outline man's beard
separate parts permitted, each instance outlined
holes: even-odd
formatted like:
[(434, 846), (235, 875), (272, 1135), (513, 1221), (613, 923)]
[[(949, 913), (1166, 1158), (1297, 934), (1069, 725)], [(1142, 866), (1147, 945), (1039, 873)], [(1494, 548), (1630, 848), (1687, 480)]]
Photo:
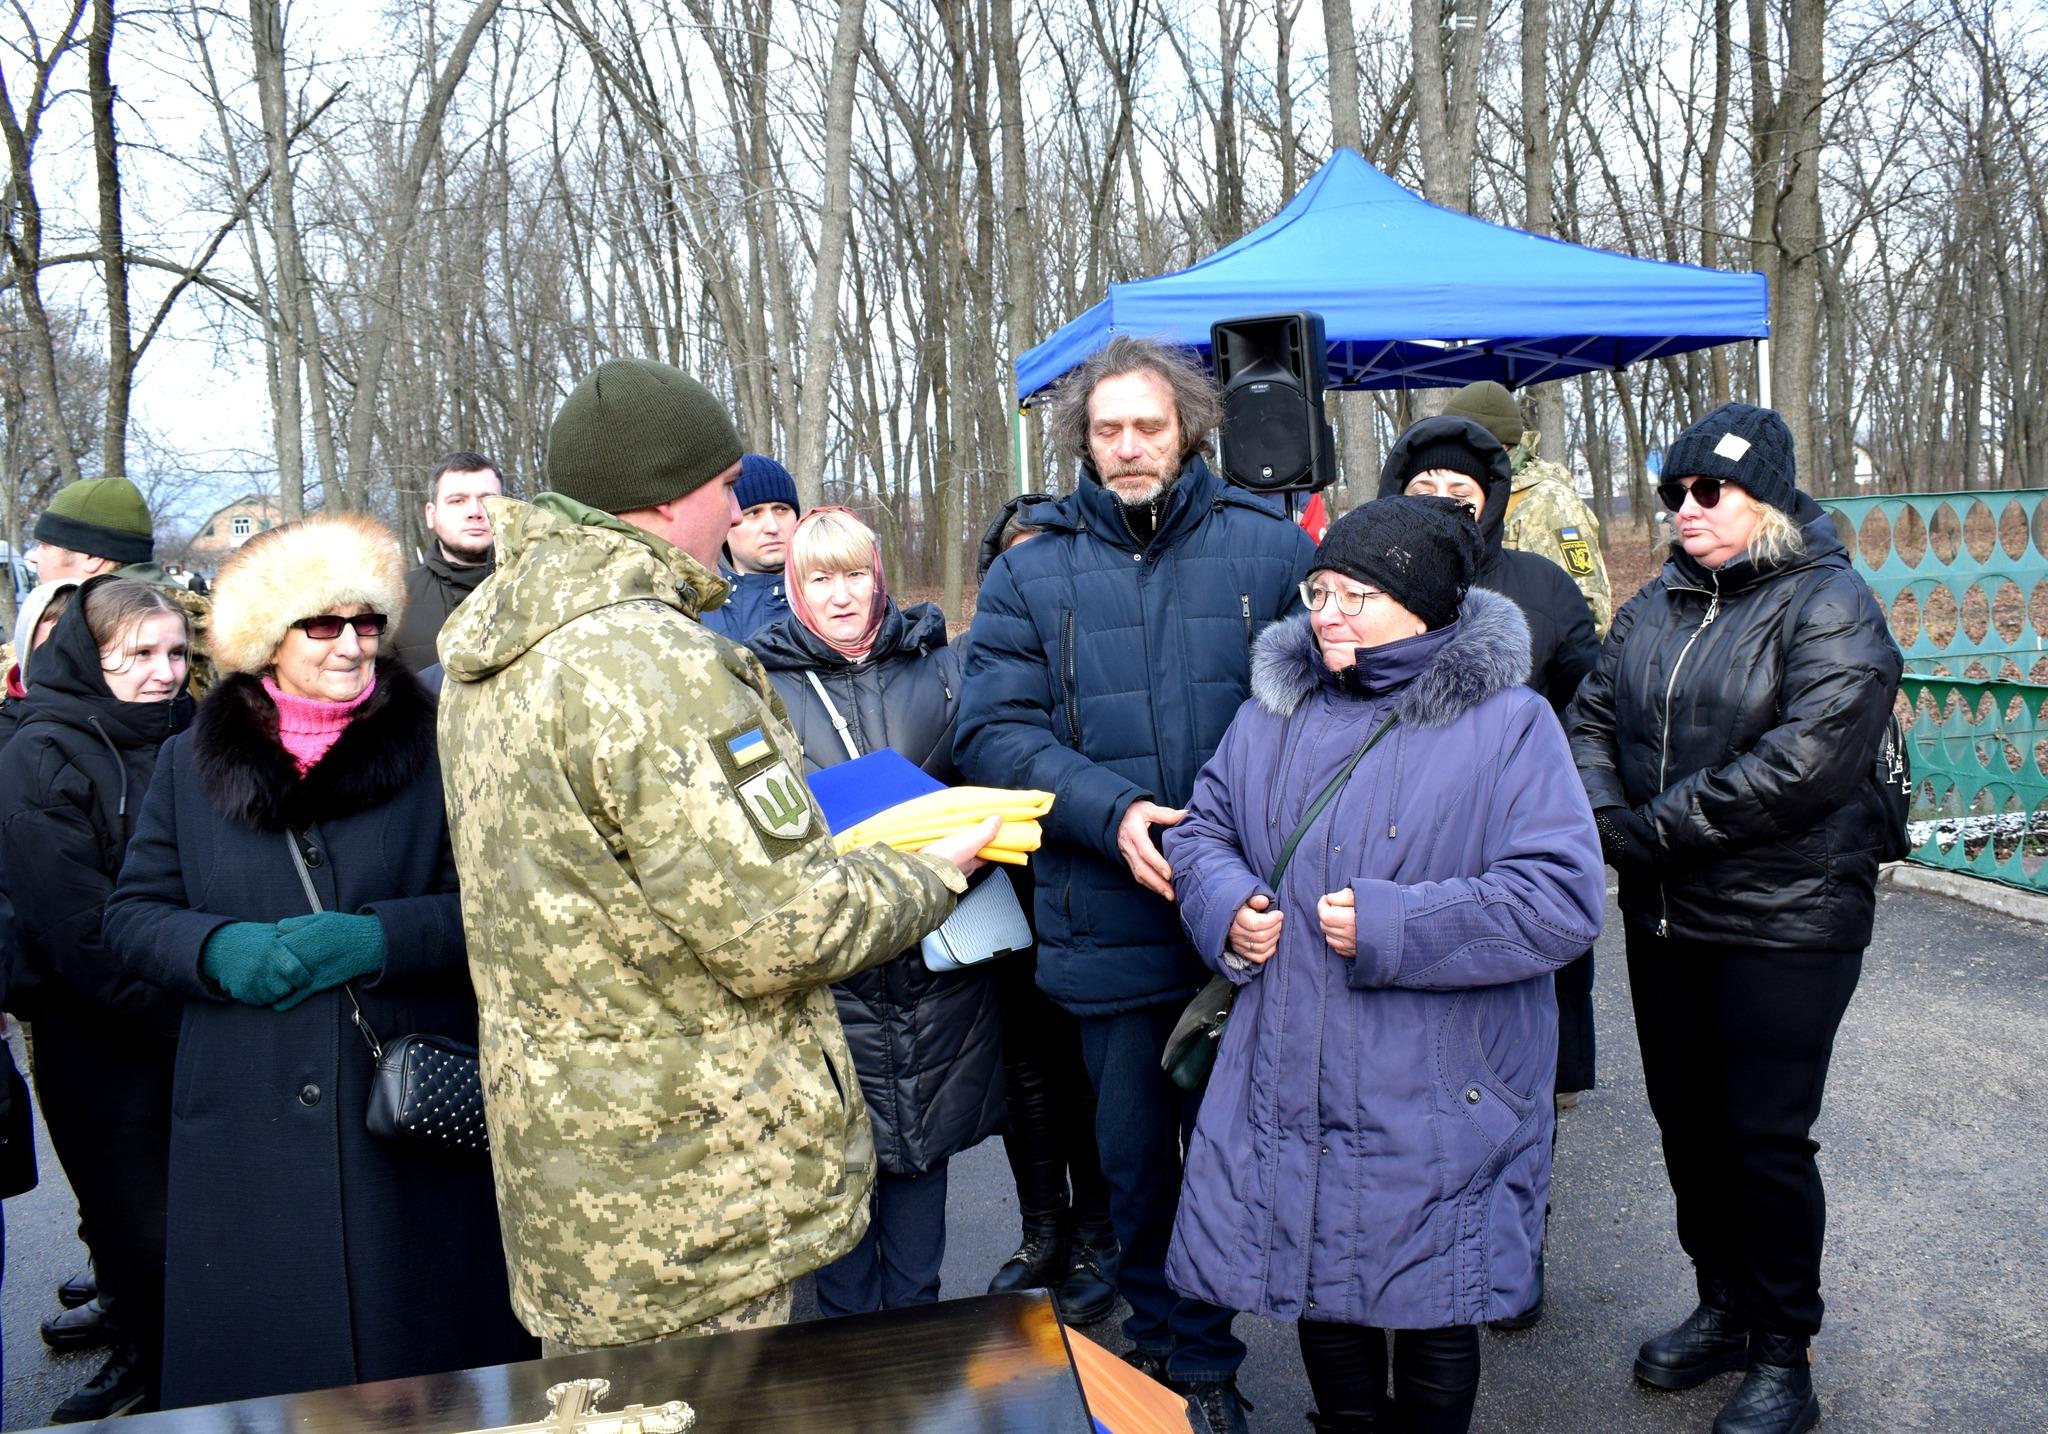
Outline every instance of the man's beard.
[(1154, 469), (1119, 472), (1115, 477), (1104, 477), (1103, 483), (1117, 500), (1128, 507), (1142, 506), (1154, 502), (1163, 495), (1171, 481), (1159, 475)]
[(493, 548), (493, 539), (485, 538), (479, 547), (470, 547), (466, 539), (455, 543), (437, 536), (437, 545), (444, 560), (459, 566), (479, 566), (490, 559)]

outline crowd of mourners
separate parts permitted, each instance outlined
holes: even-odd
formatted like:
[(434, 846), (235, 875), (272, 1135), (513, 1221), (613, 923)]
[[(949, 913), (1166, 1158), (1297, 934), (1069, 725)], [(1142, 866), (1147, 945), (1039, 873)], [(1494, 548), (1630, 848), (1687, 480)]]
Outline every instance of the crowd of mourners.
[[(1476, 384), (1398, 437), (1370, 500), (1311, 540), (1274, 499), (1227, 483), (1207, 461), (1221, 402), (1186, 350), (1119, 336), (1063, 380), (1045, 416), (1073, 490), (1013, 499), (989, 524), (976, 614), (957, 640), (936, 605), (898, 603), (875, 531), (845, 507), (803, 507), (789, 471), (742, 443), (711, 390), (664, 363), (615, 359), (582, 379), (553, 420), (544, 493), (516, 502), (487, 457), (453, 453), (432, 474), (421, 566), (375, 518), (324, 512), (252, 536), (200, 595), (153, 563), (151, 514), (124, 479), (65, 487), (36, 524), (38, 586), (21, 605), (0, 728), (0, 866), (7, 1008), (25, 1024), (35, 1092), (92, 1257), (43, 1328), (53, 1346), (110, 1348), (58, 1422), (291, 1392), (786, 1322), (801, 1275), (829, 1317), (938, 1299), (951, 1157), (1001, 1131), (1015, 1179), (1022, 1239), (990, 1290), (1048, 1289), (1071, 1325), (1124, 1313), (1128, 1363), (1180, 1392), (1200, 1434), (1249, 1429), (1237, 1313), (1294, 1323), (1319, 1431), (1463, 1431), (1471, 1423), (1484, 1326), (1521, 1330), (1540, 1319), (1556, 1111), (1594, 1083), (1592, 954), (1615, 871), (1637, 1035), (1698, 1305), (1634, 1355), (1637, 1380), (1679, 1390), (1737, 1370), (1716, 1434), (1787, 1434), (1812, 1427), (1825, 1203), (1810, 1132), (1870, 931), (1889, 811), (1876, 781), (1901, 655), (1828, 519), (1796, 485), (1790, 431), (1772, 410), (1724, 403), (1666, 445), (1659, 494), (1675, 530), (1662, 572), (1612, 609), (1594, 521), (1499, 385)], [(939, 781), (1052, 793), (1031, 865), (1011, 871), (1035, 933), (1032, 948), (948, 970), (919, 948), (983, 871), (993, 817), (914, 850), (835, 847), (805, 778), (887, 748)], [(21, 1144), (30, 1096), (10, 1069), (0, 1097), (0, 1146)], [(394, 1106), (389, 1069), (409, 1061), (440, 1104)]]

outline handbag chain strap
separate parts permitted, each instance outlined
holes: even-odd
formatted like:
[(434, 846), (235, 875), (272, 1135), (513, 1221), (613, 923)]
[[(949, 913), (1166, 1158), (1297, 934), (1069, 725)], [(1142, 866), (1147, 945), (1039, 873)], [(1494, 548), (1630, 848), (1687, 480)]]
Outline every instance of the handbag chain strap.
[(1285, 843), (1268, 883), (1277, 894), (1281, 879), (1297, 847), (1310, 827), (1345, 785), (1363, 758), (1398, 721), (1400, 715), (1396, 712), (1389, 715), (1346, 763), (1312, 803)]
[[(309, 871), (297, 834), (287, 828), (282, 835), (291, 856), (294, 867), (312, 911), (317, 914), (325, 910)], [(351, 983), (344, 982), (342, 987), (352, 1006), (352, 1020), (369, 1047), (374, 1059), (381, 1059), (383, 1054), (382, 1044), (366, 1018)]]

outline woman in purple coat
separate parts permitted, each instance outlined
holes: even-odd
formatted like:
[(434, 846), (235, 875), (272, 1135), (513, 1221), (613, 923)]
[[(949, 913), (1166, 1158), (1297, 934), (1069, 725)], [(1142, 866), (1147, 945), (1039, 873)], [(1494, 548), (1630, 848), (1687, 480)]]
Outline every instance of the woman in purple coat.
[[(1522, 1311), (1532, 1300), (1549, 1172), (1556, 1017), (1552, 973), (1594, 944), (1604, 908), (1604, 877), (1595, 827), (1552, 708), (1526, 686), (1528, 630), (1512, 601), (1468, 586), (1481, 554), (1477, 532), (1442, 499), (1385, 497), (1344, 516), (1319, 545), (1302, 594), (1310, 612), (1271, 629), (1255, 647), (1251, 692), (1166, 841), (1186, 931), (1205, 961), (1237, 983), (1236, 1000), (1192, 1137), (1167, 1278), (1184, 1295), (1296, 1322), (1320, 1431), (1467, 1429), (1478, 1383), (1478, 1324)], [(1297, 827), (1301, 836), (1275, 890), (1269, 878)]]

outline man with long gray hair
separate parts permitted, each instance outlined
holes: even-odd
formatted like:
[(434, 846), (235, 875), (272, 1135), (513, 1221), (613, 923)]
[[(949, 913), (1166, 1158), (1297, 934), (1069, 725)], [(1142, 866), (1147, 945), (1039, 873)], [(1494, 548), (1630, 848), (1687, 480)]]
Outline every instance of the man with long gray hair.
[(1047, 410), (1048, 441), (1080, 468), (1076, 492), (1024, 508), (1016, 518), (1041, 534), (998, 556), (983, 582), (968, 647), (955, 757), (971, 781), (1055, 792), (1036, 866), (1039, 987), (1080, 1019), (1083, 1057), (1099, 1096), (1096, 1133), (1119, 1245), (1118, 1286), (1130, 1305), (1131, 1363), (1190, 1397), (1199, 1432), (1246, 1429), (1235, 1377), (1245, 1346), (1231, 1334), (1232, 1311), (1174, 1295), (1163, 1269), (1180, 1190), (1182, 1150), (1199, 1096), (1181, 1093), (1162, 1072), (1159, 1059), (1175, 1019), (1207, 974), (1180, 931), (1171, 868), (1158, 846), (1159, 830), (1177, 823), (1198, 775), (1248, 691), (1250, 646), (1258, 631), (1291, 609), (1313, 546), (1272, 500), (1226, 485), (1204, 460), (1222, 409), (1212, 384), (1186, 349), (1120, 335), (1062, 380)]

